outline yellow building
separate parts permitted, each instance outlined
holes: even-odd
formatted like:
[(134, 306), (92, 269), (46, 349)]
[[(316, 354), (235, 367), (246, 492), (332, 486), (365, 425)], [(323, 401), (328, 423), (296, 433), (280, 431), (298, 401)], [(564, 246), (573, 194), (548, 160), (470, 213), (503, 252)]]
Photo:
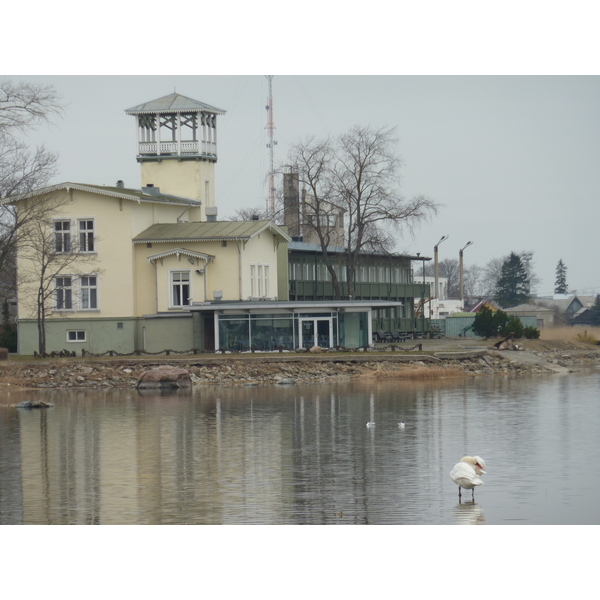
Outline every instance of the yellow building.
[(382, 300), (289, 302), (288, 243), (292, 241), (286, 230), (270, 221), (229, 222), (217, 220), (214, 166), (217, 160), (217, 117), (225, 111), (175, 93), (125, 111), (136, 118), (137, 143), (142, 185), (140, 190), (128, 188), (119, 180), (114, 187), (65, 182), (3, 201), (14, 203), (22, 215), (40, 210), (41, 217), (32, 221), (28, 243), (20, 244), (17, 257), (19, 354), (31, 355), (39, 349), (40, 309), (44, 312), (45, 352), (64, 350), (100, 354), (110, 351), (119, 353), (204, 350), (287, 349), (302, 347), (367, 346), (372, 340), (372, 311), (401, 308), (403, 302)]

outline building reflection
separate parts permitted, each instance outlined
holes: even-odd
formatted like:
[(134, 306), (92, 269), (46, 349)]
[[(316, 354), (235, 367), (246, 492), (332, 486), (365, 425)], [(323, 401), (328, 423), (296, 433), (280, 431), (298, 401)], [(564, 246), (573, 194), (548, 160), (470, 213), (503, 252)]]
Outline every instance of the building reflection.
[[(514, 403), (509, 400), (514, 383), (506, 380), (477, 383), (477, 388), (464, 380), (437, 382), (391, 382), (376, 378), (340, 384), (246, 387), (198, 387), (186, 393), (140, 395), (134, 390), (57, 391), (38, 394), (56, 405), (52, 410), (28, 410), (0, 407), (0, 524), (395, 524), (428, 522), (485, 523), (482, 505), (465, 502), (454, 508), (457, 490), (449, 477), (450, 469), (464, 453), (479, 453), (486, 459), (490, 435), (497, 453), (502, 444), (526, 451), (528, 442), (522, 431), (534, 431), (538, 413), (528, 384)], [(493, 486), (507, 480), (498, 467), (501, 458), (492, 456), (480, 502), (492, 498)], [(13, 394), (8, 402), (15, 404), (25, 398)], [(367, 421), (375, 421), (375, 427), (366, 428)], [(560, 416), (567, 409), (559, 403)]]

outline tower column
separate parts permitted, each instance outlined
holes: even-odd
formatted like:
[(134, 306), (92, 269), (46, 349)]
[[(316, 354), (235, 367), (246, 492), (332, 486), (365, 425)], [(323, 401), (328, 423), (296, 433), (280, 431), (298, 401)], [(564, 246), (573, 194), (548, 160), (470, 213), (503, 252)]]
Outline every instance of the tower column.
[(156, 120), (156, 154), (159, 155), (161, 154), (161, 137), (160, 132), (161, 128), (160, 115), (158, 112), (155, 116)]

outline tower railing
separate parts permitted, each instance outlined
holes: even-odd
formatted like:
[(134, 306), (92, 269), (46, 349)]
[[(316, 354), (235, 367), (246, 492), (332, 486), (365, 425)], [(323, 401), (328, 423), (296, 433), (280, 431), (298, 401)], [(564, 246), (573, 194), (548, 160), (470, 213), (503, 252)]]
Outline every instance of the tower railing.
[(139, 142), (139, 155), (184, 155), (199, 154), (211, 156), (216, 156), (216, 143), (207, 141), (182, 141), (179, 145), (178, 141), (160, 142), (160, 152), (156, 141), (150, 142)]

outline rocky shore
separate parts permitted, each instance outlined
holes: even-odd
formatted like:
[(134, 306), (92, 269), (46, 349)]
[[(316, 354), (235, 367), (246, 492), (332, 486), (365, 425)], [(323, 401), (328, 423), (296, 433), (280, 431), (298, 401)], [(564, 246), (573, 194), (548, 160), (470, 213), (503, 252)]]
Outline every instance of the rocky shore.
[(161, 366), (170, 365), (189, 371), (192, 385), (259, 385), (285, 383), (306, 383), (359, 378), (396, 379), (435, 379), (448, 377), (549, 375), (590, 369), (600, 365), (600, 347), (573, 342), (544, 342), (529, 339), (516, 349), (498, 350), (484, 341), (467, 345), (464, 340), (453, 342), (444, 339), (444, 344), (425, 346), (421, 351), (393, 351), (384, 347), (364, 352), (344, 352), (224, 355), (203, 355), (174, 357), (91, 359), (76, 358), (21, 361), (13, 358), (0, 362), (0, 389), (29, 388), (135, 388), (143, 373)]

